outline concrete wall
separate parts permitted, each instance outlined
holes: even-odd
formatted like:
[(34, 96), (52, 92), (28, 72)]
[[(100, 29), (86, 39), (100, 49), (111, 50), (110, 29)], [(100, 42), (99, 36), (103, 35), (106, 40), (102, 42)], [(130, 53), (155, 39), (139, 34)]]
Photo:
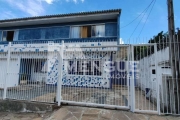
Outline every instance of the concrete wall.
[(6, 74), (7, 66), (7, 59), (4, 58), (3, 60), (1, 57), (0, 64), (1, 67), (0, 72), (1, 72), (0, 77), (1, 75), (0, 84), (3, 86), (0, 86), (2, 89), (4, 86), (5, 80), (8, 80), (6, 81), (7, 87), (16, 86), (18, 85), (19, 74), (18, 74), (20, 62), (19, 59), (11, 59), (10, 63), (10, 67), (14, 69), (9, 69), (9, 75), (8, 73), (9, 77), (7, 79), (6, 76), (7, 72)]
[(56, 106), (52, 104), (48, 104), (32, 102), (19, 101), (15, 100), (17, 101), (11, 100), (0, 100), (0, 112), (14, 112), (18, 113), (16, 112), (20, 113), (23, 112), (21, 113), (25, 112), (44, 113), (50, 111), (48, 112), (55, 110), (53, 109), (57, 108)]
[(0, 64), (1, 68), (0, 66), (0, 77), (1, 75), (0, 84), (0, 88), (4, 88), (4, 85), (6, 77), (6, 72), (7, 66), (6, 68), (7, 64), (7, 59), (2, 59), (2, 55), (1, 54)]

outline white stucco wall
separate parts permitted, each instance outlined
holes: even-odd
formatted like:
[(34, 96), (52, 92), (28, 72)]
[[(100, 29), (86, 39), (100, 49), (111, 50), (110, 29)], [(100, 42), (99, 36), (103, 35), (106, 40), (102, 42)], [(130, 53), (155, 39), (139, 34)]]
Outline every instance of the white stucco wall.
[(0, 82), (0, 88), (4, 88), (4, 84), (6, 77), (6, 71), (7, 61), (6, 63), (7, 59), (1, 59), (0, 62), (0, 77), (1, 75)]
[[(169, 68), (162, 68), (169, 66), (164, 62), (168, 62), (169, 58), (169, 49), (168, 47), (164, 49), (157, 52), (157, 56), (154, 55), (156, 54), (153, 54), (147, 57), (145, 57), (139, 61), (140, 77), (140, 79), (138, 81), (138, 87), (139, 87), (143, 90), (145, 90), (145, 88), (150, 88), (152, 92), (152, 96), (153, 98), (157, 98), (157, 87), (158, 85), (160, 89), (162, 86), (162, 78), (163, 74), (166, 74), (171, 75), (171, 69)], [(156, 73), (157, 74), (152, 74), (152, 70), (154, 69)]]
[(6, 81), (7, 79), (6, 84), (7, 87), (16, 86), (18, 85), (19, 73), (18, 75), (20, 66), (20, 60), (18, 59), (11, 59), (10, 61), (10, 65), (9, 63), (10, 68), (8, 73), (8, 77), (6, 79), (7, 69), (7, 59), (2, 59), (4, 60), (0, 60), (0, 67), (1, 65), (0, 74), (1, 72), (0, 77), (1, 75), (0, 83), (2, 86), (0, 87), (4, 88), (5, 79)]

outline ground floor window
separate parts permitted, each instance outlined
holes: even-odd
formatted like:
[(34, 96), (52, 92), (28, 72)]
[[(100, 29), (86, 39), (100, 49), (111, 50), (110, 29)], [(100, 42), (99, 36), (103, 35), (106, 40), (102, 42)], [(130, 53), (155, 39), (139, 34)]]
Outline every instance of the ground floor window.
[(34, 64), (34, 72), (43, 73), (47, 72), (47, 60), (45, 59), (36, 59), (38, 60), (33, 60)]
[(85, 60), (81, 60), (71, 61), (72, 60), (68, 61), (68, 74), (75, 75), (92, 75), (101, 76), (102, 72), (101, 71), (101, 62), (96, 60), (91, 61)]

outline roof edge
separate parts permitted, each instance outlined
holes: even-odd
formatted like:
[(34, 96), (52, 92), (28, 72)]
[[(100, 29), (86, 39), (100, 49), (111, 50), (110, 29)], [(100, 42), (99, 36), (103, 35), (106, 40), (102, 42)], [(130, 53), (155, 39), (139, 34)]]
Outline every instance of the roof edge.
[(121, 9), (110, 9), (108, 10), (100, 10), (96, 11), (82, 12), (73, 13), (61, 14), (48, 15), (40, 16), (27, 17), (21, 18), (8, 19), (0, 20), (0, 23), (9, 22), (17, 21), (28, 20), (42, 19), (47, 18), (62, 17), (78, 16), (89, 15), (95, 14), (110, 13), (116, 13), (120, 14), (121, 13)]

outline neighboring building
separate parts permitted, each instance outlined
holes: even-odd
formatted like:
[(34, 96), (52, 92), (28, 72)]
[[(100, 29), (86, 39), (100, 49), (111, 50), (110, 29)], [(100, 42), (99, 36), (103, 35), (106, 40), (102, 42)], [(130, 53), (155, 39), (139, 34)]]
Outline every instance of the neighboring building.
[[(38, 82), (36, 81), (42, 82), (43, 81), (47, 84), (56, 85), (58, 78), (58, 56), (55, 54), (51, 54), (51, 52), (58, 50), (62, 40), (63, 40), (65, 46), (71, 45), (76, 46), (94, 46), (111, 45), (115, 45), (119, 44), (120, 22), (120, 17), (121, 9), (116, 9), (114, 10), (107, 10), (101, 11), (85, 12), (65, 14), (52, 15), (32, 17), (12, 19), (0, 20), (0, 65), (2, 69), (0, 69), (1, 75), (0, 84), (4, 84), (6, 73), (7, 58), (8, 42), (12, 42), (11, 53), (10, 65), (11, 69), (10, 70), (8, 79), (6, 82), (9, 87), (17, 86), (22, 83), (22, 79), (26, 79), (25, 83)], [(73, 61), (67, 59), (75, 59), (73, 58), (68, 58), (70, 53), (64, 54), (64, 59), (66, 59), (63, 64), (63, 85), (76, 86), (101, 87), (110, 88), (112, 83), (110, 79), (106, 78), (106, 74), (103, 70), (99, 72), (95, 72), (86, 74), (87, 73), (82, 73), (78, 74), (73, 71), (68, 71), (67, 64), (71, 64), (75, 64), (75, 66), (80, 66), (83, 64), (79, 61), (73, 63)], [(104, 67), (102, 62), (108, 60), (112, 60), (114, 54), (109, 51), (117, 51), (117, 49), (108, 50), (103, 48), (99, 52), (95, 52), (94, 56), (97, 56), (97, 58), (90, 61), (90, 64), (97, 64), (100, 68)], [(93, 54), (89, 55), (85, 53), (85, 58), (88, 59), (90, 58), (93, 59)], [(76, 59), (80, 57), (77, 52)], [(89, 74), (92, 77), (88, 77)], [(111, 54), (106, 54), (108, 52)], [(53, 46), (53, 49), (50, 47)]]

